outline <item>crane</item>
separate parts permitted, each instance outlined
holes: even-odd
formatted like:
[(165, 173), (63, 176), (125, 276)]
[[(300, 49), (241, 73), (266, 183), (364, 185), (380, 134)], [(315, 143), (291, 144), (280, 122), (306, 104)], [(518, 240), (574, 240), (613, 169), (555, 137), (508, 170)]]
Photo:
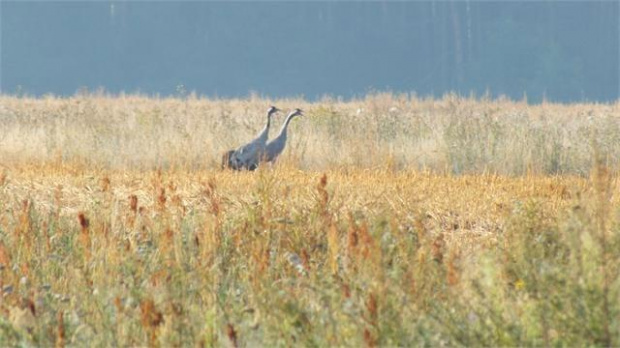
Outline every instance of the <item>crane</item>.
[(257, 168), (259, 162), (265, 151), (272, 116), (281, 110), (274, 106), (270, 106), (267, 112), (267, 123), (255, 139), (237, 149), (231, 154), (228, 152), (223, 156), (229, 156), (229, 164), (232, 169), (239, 170), (243, 169), (254, 170)]
[(299, 116), (303, 116), (303, 111), (298, 108), (290, 112), (281, 128), (279, 135), (271, 141), (266, 145), (265, 156), (264, 160), (268, 162), (275, 161), (280, 154), (281, 154), (285, 147), (287, 139), (287, 129), (290, 122), (294, 117)]

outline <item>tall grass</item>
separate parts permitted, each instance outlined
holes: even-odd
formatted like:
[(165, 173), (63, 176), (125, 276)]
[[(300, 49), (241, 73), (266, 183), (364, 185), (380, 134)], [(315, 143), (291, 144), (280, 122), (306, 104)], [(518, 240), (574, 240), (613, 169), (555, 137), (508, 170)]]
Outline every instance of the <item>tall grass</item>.
[(514, 178), (492, 175), (453, 176), (383, 170), (328, 171), (324, 174), (281, 168), (253, 173), (162, 171), (98, 171), (81, 167), (22, 167), (8, 170), (0, 190), (0, 252), (2, 299), (0, 306), (0, 344), (71, 345), (343, 345), (347, 346), (426, 345), (617, 345), (620, 338), (617, 326), (619, 285), (618, 179), (603, 166), (597, 167), (589, 178), (528, 176)]
[[(0, 346), (402, 346), (619, 346), (620, 272), (620, 210), (614, 127), (617, 105), (530, 106), (506, 101), (477, 101), (449, 96), (439, 101), (380, 94), (346, 103), (327, 99), (314, 105), (295, 100), (156, 100), (130, 96), (119, 98), (84, 96), (67, 99), (1, 99), (2, 127), (0, 188)], [(265, 106), (272, 103), (284, 108), (302, 106), (309, 116), (294, 123), (284, 161), (252, 173), (215, 170), (219, 152), (251, 136), (261, 125)], [(223, 133), (233, 125), (248, 127), (229, 134)]]
[[(102, 168), (181, 168), (212, 169), (217, 167), (223, 151), (240, 145), (252, 138), (264, 123), (268, 104), (275, 104), (286, 110), (301, 106), (308, 116), (294, 121), (290, 132), (289, 143), (283, 159), (295, 167), (306, 170), (325, 170), (345, 167), (372, 168), (388, 164), (395, 169), (420, 169), (443, 173), (493, 173), (515, 175), (529, 173), (574, 174), (587, 176), (592, 165), (591, 152), (593, 142), (606, 153), (605, 164), (612, 169), (617, 169), (620, 156), (620, 110), (618, 104), (545, 104), (534, 106), (506, 100), (479, 100), (448, 95), (441, 99), (423, 99), (405, 95), (377, 94), (362, 99), (345, 102), (327, 98), (315, 103), (292, 99), (272, 100), (256, 98), (229, 100), (203, 99), (190, 95), (181, 99), (156, 99), (130, 95), (114, 97), (99, 95), (80, 95), (70, 98), (47, 97), (43, 99), (0, 97), (0, 154), (5, 162), (24, 163), (34, 162), (81, 163)], [(286, 115), (275, 117), (274, 134)]]

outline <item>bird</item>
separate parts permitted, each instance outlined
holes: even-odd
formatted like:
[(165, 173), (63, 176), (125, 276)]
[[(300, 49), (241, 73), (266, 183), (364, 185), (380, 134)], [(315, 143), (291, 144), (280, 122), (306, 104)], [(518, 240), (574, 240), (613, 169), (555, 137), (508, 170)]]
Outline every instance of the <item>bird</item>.
[[(233, 155), (235, 151), (235, 150), (230, 149), (222, 153), (221, 164), (221, 168), (222, 170), (229, 169), (237, 170), (238, 171), (244, 169), (243, 165), (236, 162), (233, 162)], [(258, 163), (253, 163), (248, 166), (244, 168), (247, 169), (251, 171), (253, 171), (258, 168)]]
[(258, 135), (257, 137), (250, 142), (238, 148), (231, 154), (229, 162), (232, 169), (239, 170), (243, 169), (254, 170), (258, 167), (258, 164), (265, 151), (272, 116), (281, 110), (274, 106), (270, 106), (267, 112), (267, 122), (265, 126)]
[(290, 122), (294, 117), (299, 116), (303, 116), (303, 111), (298, 108), (290, 112), (282, 126), (279, 135), (271, 141), (266, 145), (265, 156), (264, 160), (268, 162), (272, 162), (276, 160), (279, 155), (281, 154), (285, 147), (287, 138), (287, 129)]

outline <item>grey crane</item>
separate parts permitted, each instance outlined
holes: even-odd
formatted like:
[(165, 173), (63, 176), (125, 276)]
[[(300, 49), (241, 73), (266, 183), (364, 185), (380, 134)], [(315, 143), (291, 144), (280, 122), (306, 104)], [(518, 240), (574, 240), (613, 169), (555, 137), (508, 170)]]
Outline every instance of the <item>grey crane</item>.
[(230, 156), (229, 164), (232, 169), (239, 170), (243, 169), (254, 170), (257, 168), (259, 162), (265, 151), (272, 115), (280, 111), (280, 110), (274, 106), (270, 106), (267, 112), (267, 122), (265, 126), (258, 135), (257, 137), (250, 142), (236, 149)]
[(303, 116), (303, 111), (298, 108), (290, 112), (281, 128), (279, 135), (271, 141), (266, 145), (265, 156), (264, 160), (268, 162), (275, 161), (285, 148), (287, 137), (287, 129), (290, 122), (294, 117), (299, 116)]
[(258, 164), (252, 164), (248, 166), (244, 167), (242, 163), (239, 163), (233, 159), (233, 156), (235, 152), (236, 151), (231, 149), (226, 151), (222, 153), (221, 162), (221, 169), (229, 169), (238, 170), (247, 169), (252, 171), (258, 168)]

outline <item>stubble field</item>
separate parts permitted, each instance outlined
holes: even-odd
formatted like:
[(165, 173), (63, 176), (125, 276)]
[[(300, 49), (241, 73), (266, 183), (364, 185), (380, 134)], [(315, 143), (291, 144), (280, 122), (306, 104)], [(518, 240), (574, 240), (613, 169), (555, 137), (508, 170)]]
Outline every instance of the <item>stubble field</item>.
[[(79, 95), (69, 99), (0, 97), (0, 345), (211, 346), (452, 346), (619, 345), (620, 335), (618, 162), (620, 158), (620, 104), (529, 105), (523, 102), (462, 98), (450, 95), (438, 100), (379, 94), (348, 102), (325, 98), (321, 101), (249, 99), (210, 100), (188, 96), (166, 99), (129, 96)], [(262, 126), (270, 103), (286, 110), (301, 106), (307, 116), (293, 121), (285, 154), (278, 163), (251, 173), (219, 170), (220, 153), (249, 140)], [(270, 134), (275, 135), (284, 116), (279, 114)]]

